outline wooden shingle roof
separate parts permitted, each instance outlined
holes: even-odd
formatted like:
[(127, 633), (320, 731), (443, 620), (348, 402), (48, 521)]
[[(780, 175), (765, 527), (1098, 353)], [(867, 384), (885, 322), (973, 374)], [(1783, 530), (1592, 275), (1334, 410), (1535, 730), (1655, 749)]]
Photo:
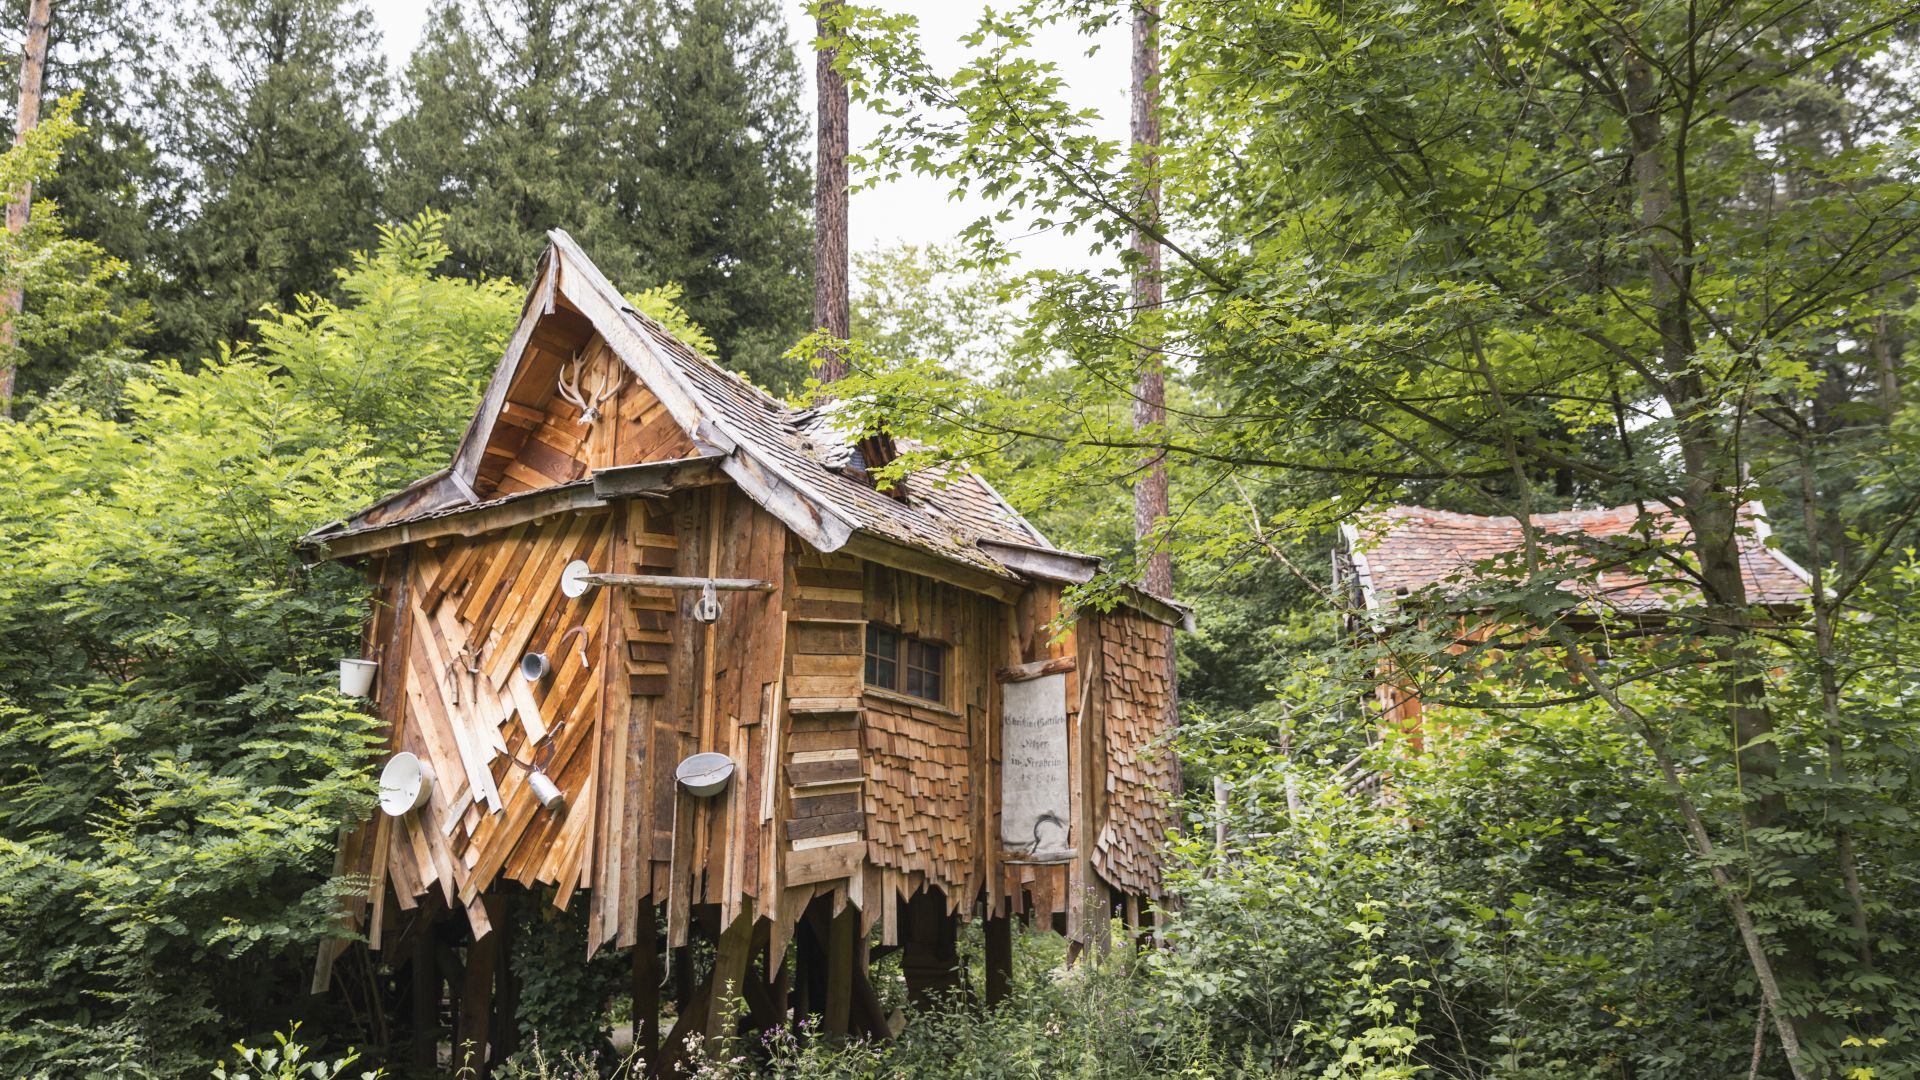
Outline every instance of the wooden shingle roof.
[[(311, 552), (350, 555), (400, 541), (409, 525), (494, 506), (504, 500), (486, 498), (479, 474), (524, 351), (537, 337), (542, 319), (558, 312), (589, 325), (636, 378), (653, 394), (683, 432), (695, 457), (671, 463), (684, 470), (688, 461), (706, 461), (818, 551), (842, 550), (882, 559), (888, 550), (932, 558), (981, 589), (1018, 588), (1031, 572), (1030, 559), (1008, 557), (1034, 549), (1093, 573), (1099, 560), (1056, 549), (982, 478), (963, 466), (922, 469), (904, 479), (904, 498), (895, 498), (848, 473), (849, 443), (859, 435), (838, 432), (830, 410), (792, 407), (696, 352), (628, 303), (566, 233), (554, 230), (514, 335), (451, 465), (341, 521), (310, 533), (302, 542)], [(1148, 602), (1156, 617), (1185, 621), (1184, 609)]]

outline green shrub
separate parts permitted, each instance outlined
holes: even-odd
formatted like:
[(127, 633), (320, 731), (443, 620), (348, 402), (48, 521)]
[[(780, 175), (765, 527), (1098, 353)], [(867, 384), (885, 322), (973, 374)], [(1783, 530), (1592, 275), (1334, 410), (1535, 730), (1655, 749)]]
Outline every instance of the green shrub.
[[(329, 1061), (323, 1059), (309, 1060), (307, 1047), (295, 1041), (300, 1025), (294, 1024), (286, 1033), (274, 1032), (274, 1046), (253, 1047), (237, 1044), (232, 1048), (239, 1058), (231, 1070), (224, 1064), (214, 1066), (211, 1074), (212, 1080), (347, 1080), (349, 1068), (358, 1061), (359, 1055), (352, 1054)], [(356, 1080), (379, 1080), (386, 1075), (382, 1069), (358, 1072)]]

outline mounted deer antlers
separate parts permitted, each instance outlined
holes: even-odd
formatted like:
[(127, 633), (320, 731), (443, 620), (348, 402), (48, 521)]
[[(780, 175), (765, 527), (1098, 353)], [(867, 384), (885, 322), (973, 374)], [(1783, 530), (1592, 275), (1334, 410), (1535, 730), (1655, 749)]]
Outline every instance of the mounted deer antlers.
[(562, 398), (577, 407), (581, 413), (578, 422), (591, 425), (600, 417), (599, 407), (619, 391), (624, 384), (627, 372), (624, 364), (618, 365), (617, 375), (611, 372), (604, 375), (589, 400), (581, 391), (580, 383), (585, 371), (585, 364), (577, 351), (560, 371), (557, 391)]

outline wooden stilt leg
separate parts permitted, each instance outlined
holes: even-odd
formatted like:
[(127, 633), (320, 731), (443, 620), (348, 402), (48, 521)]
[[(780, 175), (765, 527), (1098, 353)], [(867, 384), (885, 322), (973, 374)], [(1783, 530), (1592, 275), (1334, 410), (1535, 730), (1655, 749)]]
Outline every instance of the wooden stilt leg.
[(901, 966), (906, 980), (910, 1007), (918, 1009), (937, 1004), (941, 998), (950, 994), (958, 984), (957, 919), (947, 911), (944, 895), (938, 889), (927, 889), (913, 894), (908, 903), (906, 934)]
[(687, 1053), (687, 1045), (694, 1032), (705, 1029), (707, 1019), (707, 1010), (712, 998), (712, 984), (709, 978), (690, 990), (691, 1004), (679, 1017), (662, 1044), (656, 1075), (663, 1077), (675, 1076)]
[(832, 918), (827, 947), (827, 978), (824, 1029), (829, 1034), (842, 1036), (848, 1034), (854, 977), (853, 972), (858, 953), (856, 937), (859, 912), (849, 906)]
[(638, 939), (633, 949), (632, 962), (632, 1007), (635, 1051), (647, 1070), (654, 1070), (659, 1048), (659, 1037), (661, 966), (652, 900), (650, 896), (639, 899)]
[(1012, 921), (1010, 915), (1003, 914), (986, 918), (984, 922), (985, 999), (987, 1006), (991, 1008), (1007, 1000), (1011, 994), (1012, 962)]
[(412, 929), (412, 997), (413, 1031), (409, 1064), (417, 1071), (426, 1072), (438, 1067), (437, 1048), (441, 1032), (440, 1017), (443, 983), (436, 953), (435, 928), (424, 906), (416, 916), (416, 923)]
[(878, 1039), (892, 1039), (893, 1032), (887, 1015), (870, 980), (870, 965), (863, 940), (853, 967), (853, 981), (852, 1008), (854, 1027)]
[(499, 933), (490, 933), (473, 943), (468, 952), (461, 993), (454, 1057), (456, 1067), (467, 1066), (476, 1080), (486, 1080), (490, 1067), (489, 1039), (492, 1016), (492, 1000), (500, 940)]
[(749, 903), (719, 936), (711, 982), (713, 999), (707, 1013), (706, 1036), (709, 1043), (733, 1032), (732, 1023), (736, 1018), (735, 1002), (743, 993), (751, 950), (751, 944), (755, 920)]
[(796, 970), (796, 1016), (802, 1018), (821, 1015), (825, 1009), (827, 994), (827, 943), (826, 918), (824, 912), (815, 907), (809, 909), (800, 920), (795, 932)]
[(515, 933), (514, 914), (518, 905), (510, 895), (489, 896), (484, 903), (494, 930), (491, 936), (499, 939), (496, 945), (495, 1001), (490, 1025), (489, 1048), (493, 1061), (503, 1061), (518, 1049), (518, 1010), (520, 981), (511, 961)]
[(775, 1023), (785, 1023), (790, 1011), (789, 984), (792, 968), (785, 955), (774, 957), (770, 950), (765, 959), (765, 968), (768, 974), (767, 981), (770, 1005), (775, 1015)]
[(754, 1031), (764, 1031), (782, 1022), (784, 1018), (776, 1013), (771, 998), (768, 984), (761, 975), (750, 967), (741, 987), (741, 996), (746, 1006), (748, 1028)]
[(674, 996), (677, 1011), (683, 1014), (690, 1008), (695, 997), (693, 977), (692, 949), (688, 945), (671, 949), (671, 959)]

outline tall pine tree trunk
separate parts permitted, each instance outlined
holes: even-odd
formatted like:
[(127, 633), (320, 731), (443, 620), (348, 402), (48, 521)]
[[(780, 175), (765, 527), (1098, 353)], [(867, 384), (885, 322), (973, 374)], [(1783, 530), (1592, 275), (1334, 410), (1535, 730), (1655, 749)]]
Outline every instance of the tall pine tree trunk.
[[(30, 0), (27, 33), (22, 66), (17, 113), (16, 146), (37, 124), (41, 108), (42, 88), (48, 44), (51, 0)], [(4, 298), (5, 309), (0, 324), (0, 416), (10, 416), (14, 394), (16, 367), (12, 355), (17, 342), (17, 318), (23, 309), (23, 291), (17, 281), (7, 289)], [(22, 187), (7, 207), (6, 226), (15, 237), (23, 232), (29, 216), (32, 193), (30, 184)]]
[[(1157, 237), (1160, 191), (1156, 168), (1160, 136), (1158, 118), (1158, 0), (1138, 0), (1132, 26), (1131, 136), (1142, 178), (1137, 194), (1137, 213), (1143, 226), (1133, 229), (1132, 247), (1137, 257), (1133, 273), (1132, 290), (1138, 328), (1139, 370), (1135, 392), (1134, 430), (1161, 429), (1165, 422), (1164, 358), (1157, 347), (1158, 326), (1154, 315), (1163, 303), (1161, 247)], [(1164, 544), (1154, 539), (1154, 529), (1169, 512), (1168, 478), (1164, 452), (1155, 450), (1141, 463), (1145, 473), (1135, 487), (1135, 523), (1137, 544), (1148, 550), (1142, 583), (1149, 592), (1168, 598), (1172, 595), (1171, 558)]]
[[(850, 335), (848, 284), (848, 89), (843, 76), (834, 66), (838, 50), (823, 46), (817, 51), (817, 136), (814, 255), (814, 326), (842, 340)], [(847, 373), (844, 358), (829, 350), (818, 359), (817, 376), (823, 382), (833, 382)], [(832, 22), (840, 7), (840, 0), (821, 0), (816, 15), (816, 31), (823, 39), (833, 31)]]
[[(1165, 423), (1165, 357), (1159, 346), (1161, 330), (1158, 313), (1163, 304), (1162, 253), (1159, 239), (1160, 213), (1158, 89), (1159, 67), (1158, 36), (1159, 0), (1137, 0), (1132, 27), (1131, 135), (1141, 176), (1136, 212), (1141, 225), (1133, 230), (1132, 247), (1137, 256), (1132, 283), (1138, 354), (1134, 430), (1163, 430)], [(1165, 450), (1154, 449), (1141, 462), (1145, 472), (1135, 487), (1136, 546), (1147, 551), (1141, 585), (1150, 593), (1170, 599), (1173, 594), (1171, 552), (1155, 531), (1169, 513), (1169, 481)], [(1171, 732), (1178, 722), (1178, 671), (1170, 670), (1163, 730)], [(1175, 628), (1164, 627), (1166, 656), (1176, 656)], [(1180, 775), (1174, 769), (1172, 798), (1181, 796)]]

